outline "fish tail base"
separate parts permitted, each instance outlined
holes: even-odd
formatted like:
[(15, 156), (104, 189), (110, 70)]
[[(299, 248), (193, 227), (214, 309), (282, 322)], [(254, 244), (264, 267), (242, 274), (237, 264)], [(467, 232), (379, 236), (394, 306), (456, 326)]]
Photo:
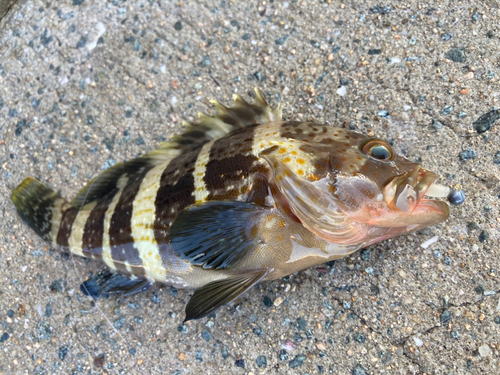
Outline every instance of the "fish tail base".
[(53, 242), (53, 219), (58, 210), (62, 209), (64, 201), (57, 193), (44, 184), (32, 177), (28, 177), (12, 191), (11, 198), (17, 210), (19, 215), (25, 223), (29, 226), (40, 236), (45, 240)]

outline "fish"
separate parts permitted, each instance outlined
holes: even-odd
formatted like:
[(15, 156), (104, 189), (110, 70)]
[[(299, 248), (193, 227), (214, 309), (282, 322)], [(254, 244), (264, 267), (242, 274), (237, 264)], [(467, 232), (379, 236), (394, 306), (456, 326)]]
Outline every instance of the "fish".
[(397, 154), (388, 142), (339, 127), (318, 123), (283, 120), (281, 106), (271, 107), (257, 88), (254, 102), (250, 104), (236, 94), (232, 108), (214, 101), (215, 115), (199, 114), (199, 121), (184, 124), (184, 132), (145, 155), (113, 166), (91, 181), (69, 202), (45, 184), (29, 176), (12, 191), (11, 197), (19, 215), (40, 237), (65, 252), (99, 261), (106, 267), (81, 285), (81, 291), (92, 298), (107, 297), (116, 293), (128, 295), (147, 290), (157, 283), (195, 290), (185, 309), (185, 321), (202, 318), (234, 300), (258, 283), (280, 278), (309, 267), (345, 257), (372, 244), (443, 222), (450, 216), (449, 203), (460, 204), (465, 198), (463, 192), (438, 184), (439, 175)]

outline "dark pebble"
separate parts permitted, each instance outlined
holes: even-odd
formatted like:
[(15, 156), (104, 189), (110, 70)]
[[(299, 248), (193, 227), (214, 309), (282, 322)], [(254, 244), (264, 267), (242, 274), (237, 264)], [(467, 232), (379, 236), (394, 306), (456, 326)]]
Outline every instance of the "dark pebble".
[(435, 130), (437, 131), (441, 130), (444, 126), (443, 123), (437, 120), (433, 119), (432, 121), (432, 125)]
[(372, 294), (376, 295), (380, 293), (380, 288), (377, 286), (373, 284), (372, 285), (371, 283), (370, 290), (372, 293)]
[(263, 299), (263, 302), (266, 307), (272, 307), (273, 305), (273, 301), (267, 296), (266, 295)]
[(31, 100), (32, 106), (36, 109), (38, 109), (39, 105), (41, 101), (42, 100), (38, 98), (34, 98)]
[(303, 363), (306, 358), (306, 356), (304, 355), (296, 355), (294, 359), (289, 362), (290, 369), (291, 368), (295, 368), (299, 366), (303, 365)]
[(487, 230), (483, 230), (480, 234), (479, 236), (479, 240), (480, 242), (484, 242), (489, 239), (489, 232)]
[(41, 321), (43, 322), (38, 323), (37, 327), (37, 331), (38, 337), (40, 340), (47, 339), (47, 340), (51, 340), (52, 336), (52, 330), (48, 322)]
[(113, 325), (117, 330), (122, 328), (125, 322), (125, 316), (121, 316), (115, 320), (113, 324)]
[(261, 355), (257, 357), (256, 362), (257, 366), (260, 367), (265, 367), (267, 364), (267, 360), (265, 356), (263, 355)]
[(87, 118), (87, 124), (90, 125), (94, 124), (94, 119), (92, 115), (88, 115)]
[(160, 303), (160, 298), (156, 295), (157, 294), (153, 292), (152, 295), (151, 300), (152, 298), (152, 302), (158, 304)]
[(476, 153), (472, 149), (468, 149), (468, 150), (461, 152), (460, 152), (459, 156), (461, 160), (465, 161), (470, 159), (474, 159), (476, 157)]
[(104, 355), (100, 355), (100, 356), (94, 358), (93, 361), (94, 366), (98, 368), (103, 367), (105, 362), (105, 357)]
[(2, 343), (8, 340), (9, 338), (9, 334), (6, 332), (4, 332), (0, 337), (0, 343)]
[(222, 345), (221, 352), (223, 359), (227, 359), (229, 355), (228, 353), (227, 346), (224, 345), (223, 347)]
[(298, 319), (297, 317), (297, 322), (299, 326), (299, 328), (305, 331), (307, 327), (307, 322), (304, 318), (300, 317)]
[(287, 361), (289, 359), (289, 355), (285, 349), (281, 349), (283, 350), (280, 350), (279, 355), (280, 360), (283, 362)]
[(286, 35), (282, 37), (275, 40), (275, 44), (279, 46), (284, 45), (284, 44), (288, 38), (289, 36), (290, 35)]
[(451, 114), (453, 112), (454, 108), (453, 106), (446, 106), (441, 109), (440, 114), (444, 116)]
[(201, 335), (202, 337), (205, 341), (209, 341), (211, 338), (211, 334), (207, 329), (203, 329)]
[(180, 325), (179, 325), (177, 329), (178, 329), (178, 332), (187, 333), (188, 331), (188, 329), (186, 325), (182, 324)]
[(494, 321), (496, 324), (500, 324), (500, 316), (496, 315), (498, 316), (495, 316)]
[(52, 292), (58, 292), (63, 293), (64, 283), (62, 279), (57, 279), (59, 280), (54, 280), (51, 284), (49, 288)]
[(359, 343), (364, 343), (366, 339), (366, 338), (363, 334), (359, 333), (357, 333), (353, 335), (354, 342), (355, 341)]
[(466, 197), (464, 192), (462, 190), (458, 190), (452, 189), (450, 193), (447, 198), (450, 204), (457, 205), (464, 203)]
[(363, 249), (362, 251), (361, 249), (360, 255), (361, 259), (367, 261), (370, 259), (370, 250), (368, 249)]
[(381, 49), (369, 49), (368, 51), (368, 55), (377, 55), (381, 54)]
[(386, 14), (390, 13), (391, 9), (391, 6), (384, 6), (378, 5), (369, 9), (370, 13), (381, 14)]
[(353, 369), (352, 374), (353, 375), (368, 375), (368, 372), (359, 364)]
[(460, 48), (456, 47), (449, 50), (445, 55), (446, 58), (454, 62), (462, 63), (466, 61), (466, 56), (464, 47)]
[(479, 134), (483, 133), (489, 130), (495, 121), (497, 121), (500, 117), (500, 110), (496, 109), (488, 112), (479, 117), (479, 119), (474, 122), (473, 125), (474, 128), (477, 132)]
[(479, 225), (475, 222), (469, 222), (468, 225), (467, 225), (470, 230), (475, 230), (479, 229)]
[(198, 65), (201, 67), (208, 67), (211, 63), (211, 62), (208, 56), (206, 55), (207, 56), (203, 56), (202, 59)]
[(478, 286), (475, 288), (475, 292), (480, 295), (482, 295), (484, 293), (485, 289), (483, 286)]
[(389, 117), (389, 112), (386, 110), (379, 110), (381, 111), (377, 111), (376, 114), (379, 117), (386, 118), (384, 117)]
[(244, 368), (245, 366), (244, 360), (243, 359), (239, 359), (235, 361), (235, 365), (238, 367)]
[(174, 25), (174, 29), (177, 31), (178, 31), (182, 30), (183, 26), (181, 21), (177, 21)]
[(452, 330), (451, 335), (453, 338), (458, 340), (460, 338), (460, 334), (459, 331), (453, 331)]
[(60, 359), (60, 360), (64, 360), (69, 351), (69, 348), (66, 346), (64, 346), (58, 349), (58, 355)]
[(82, 4), (84, 0), (73, 0), (73, 5), (78, 5)]
[(452, 313), (448, 310), (445, 310), (441, 315), (440, 319), (442, 324), (445, 325), (450, 321), (452, 317)]
[(453, 37), (453, 33), (447, 33), (442, 35), (442, 40), (444, 41), (448, 41)]
[(261, 328), (253, 328), (253, 333), (260, 337), (260, 335), (261, 337), (263, 333), (263, 329)]
[(18, 115), (18, 111), (16, 109), (10, 108), (9, 107), (8, 113), (9, 117), (16, 117)]
[(87, 36), (83, 36), (77, 44), (76, 47), (77, 49), (85, 47), (86, 44), (88, 40), (88, 37)]
[(52, 309), (50, 304), (47, 304), (46, 307), (45, 312), (45, 316), (47, 317), (51, 317), (52, 313)]
[(178, 295), (178, 291), (174, 286), (170, 286), (169, 290), (170, 294), (174, 297), (177, 297)]
[(133, 355), (135, 355), (137, 351), (138, 350), (134, 347), (130, 349), (129, 348), (129, 353)]
[(16, 313), (12, 310), (8, 310), (7, 315), (9, 318), (13, 318), (15, 314)]

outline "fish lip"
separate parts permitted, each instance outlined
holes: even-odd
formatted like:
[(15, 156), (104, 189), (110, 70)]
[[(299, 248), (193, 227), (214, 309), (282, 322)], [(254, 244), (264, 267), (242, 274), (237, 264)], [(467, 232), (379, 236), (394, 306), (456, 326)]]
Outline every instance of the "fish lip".
[(384, 189), (384, 198), (388, 206), (395, 209), (409, 213), (413, 213), (414, 210), (425, 201), (431, 200), (424, 198), (426, 193), (429, 189), (440, 177), (438, 174), (418, 166), (416, 168), (402, 175), (400, 175), (394, 178), (388, 183)]

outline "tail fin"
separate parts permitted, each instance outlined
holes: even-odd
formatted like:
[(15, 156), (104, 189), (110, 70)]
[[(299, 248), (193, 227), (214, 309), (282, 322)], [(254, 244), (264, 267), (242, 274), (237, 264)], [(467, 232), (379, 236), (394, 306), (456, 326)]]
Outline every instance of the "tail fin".
[(45, 240), (55, 243), (56, 236), (59, 228), (62, 215), (62, 211), (66, 202), (54, 191), (42, 183), (32, 177), (28, 177), (17, 187), (12, 191), (11, 198), (21, 218), (40, 236)]

